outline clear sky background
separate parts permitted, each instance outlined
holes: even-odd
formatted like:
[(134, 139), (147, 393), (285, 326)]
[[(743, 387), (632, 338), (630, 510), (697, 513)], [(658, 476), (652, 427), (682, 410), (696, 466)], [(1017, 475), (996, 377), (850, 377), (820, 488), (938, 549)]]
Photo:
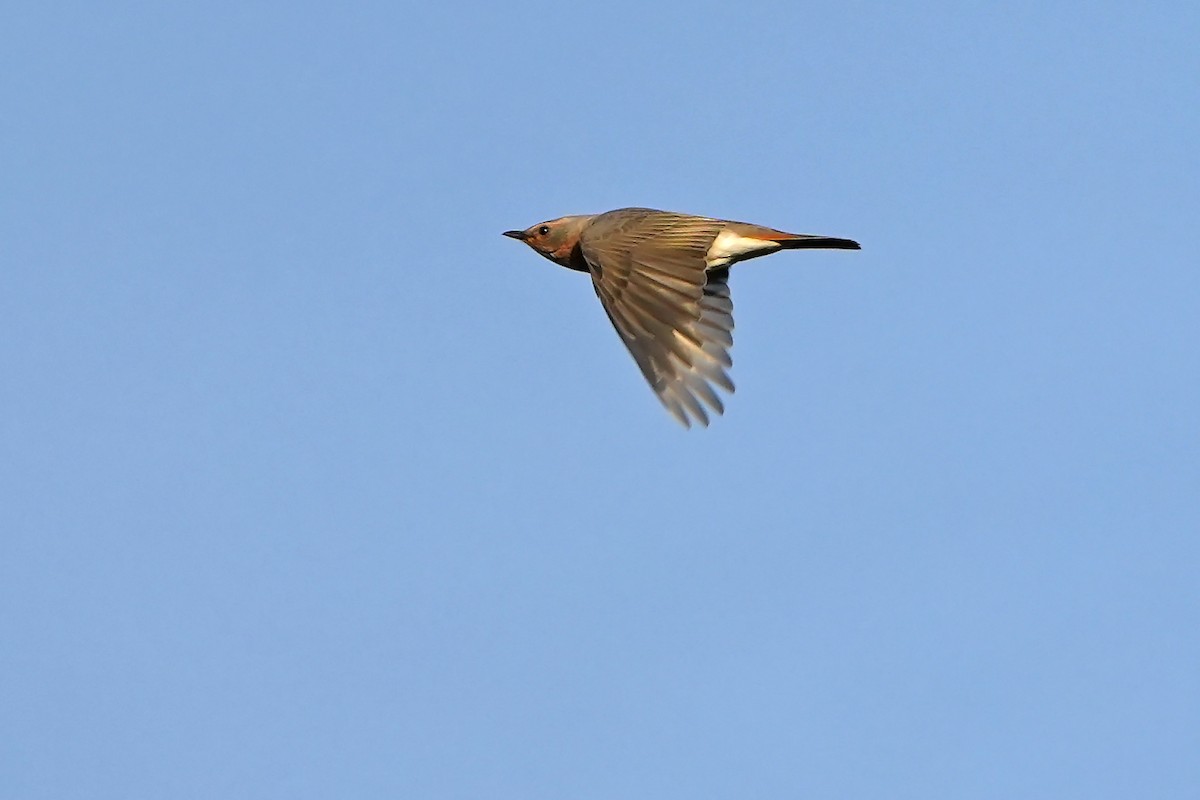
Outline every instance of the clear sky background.
[[(1197, 798), (1200, 783), (1200, 5), (1176, 3), (613, 3), (8, 3), (0, 17), (0, 795), (13, 798)], [(601, 311), (586, 277), (558, 268), (499, 234), (549, 217), (642, 204), (861, 240), (863, 251), (783, 253), (734, 268), (736, 393), (712, 428), (684, 431), (661, 409)]]

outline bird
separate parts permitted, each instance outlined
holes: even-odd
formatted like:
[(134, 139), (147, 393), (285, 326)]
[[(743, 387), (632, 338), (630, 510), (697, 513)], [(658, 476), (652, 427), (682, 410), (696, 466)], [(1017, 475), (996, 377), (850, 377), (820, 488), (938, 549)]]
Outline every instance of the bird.
[(861, 249), (857, 241), (827, 236), (790, 233), (750, 223), (643, 208), (623, 208), (598, 214), (566, 216), (538, 223), (523, 230), (504, 231), (502, 235), (524, 242), (534, 251), (562, 267), (590, 274), (593, 287), (607, 316), (664, 408), (687, 429), (695, 423), (707, 428), (711, 413), (724, 414), (724, 404), (716, 388), (732, 394), (735, 387), (729, 376), (734, 325), (728, 279), (731, 265), (786, 249)]

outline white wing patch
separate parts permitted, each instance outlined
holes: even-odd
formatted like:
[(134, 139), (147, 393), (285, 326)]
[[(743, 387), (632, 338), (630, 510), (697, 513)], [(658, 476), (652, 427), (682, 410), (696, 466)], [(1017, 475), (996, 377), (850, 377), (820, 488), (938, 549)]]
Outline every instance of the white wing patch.
[(740, 236), (732, 231), (724, 230), (716, 237), (706, 254), (706, 268), (711, 269), (723, 268), (735, 262), (751, 256), (772, 252), (782, 247), (778, 243), (761, 239)]

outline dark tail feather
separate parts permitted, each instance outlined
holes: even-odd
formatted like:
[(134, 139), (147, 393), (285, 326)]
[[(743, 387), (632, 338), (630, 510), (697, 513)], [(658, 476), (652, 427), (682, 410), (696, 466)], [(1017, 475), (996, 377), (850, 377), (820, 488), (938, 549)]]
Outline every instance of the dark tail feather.
[(811, 235), (799, 235), (794, 238), (784, 238), (774, 239), (785, 249), (838, 249), (857, 250), (862, 249), (857, 241), (841, 238)]

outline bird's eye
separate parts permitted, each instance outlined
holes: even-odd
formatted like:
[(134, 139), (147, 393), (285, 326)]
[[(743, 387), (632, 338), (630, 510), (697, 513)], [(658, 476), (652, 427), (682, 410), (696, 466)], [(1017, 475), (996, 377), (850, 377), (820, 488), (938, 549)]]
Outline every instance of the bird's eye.
[(538, 228), (538, 234), (544, 236), (549, 234), (550, 230), (548, 226), (543, 225)]

